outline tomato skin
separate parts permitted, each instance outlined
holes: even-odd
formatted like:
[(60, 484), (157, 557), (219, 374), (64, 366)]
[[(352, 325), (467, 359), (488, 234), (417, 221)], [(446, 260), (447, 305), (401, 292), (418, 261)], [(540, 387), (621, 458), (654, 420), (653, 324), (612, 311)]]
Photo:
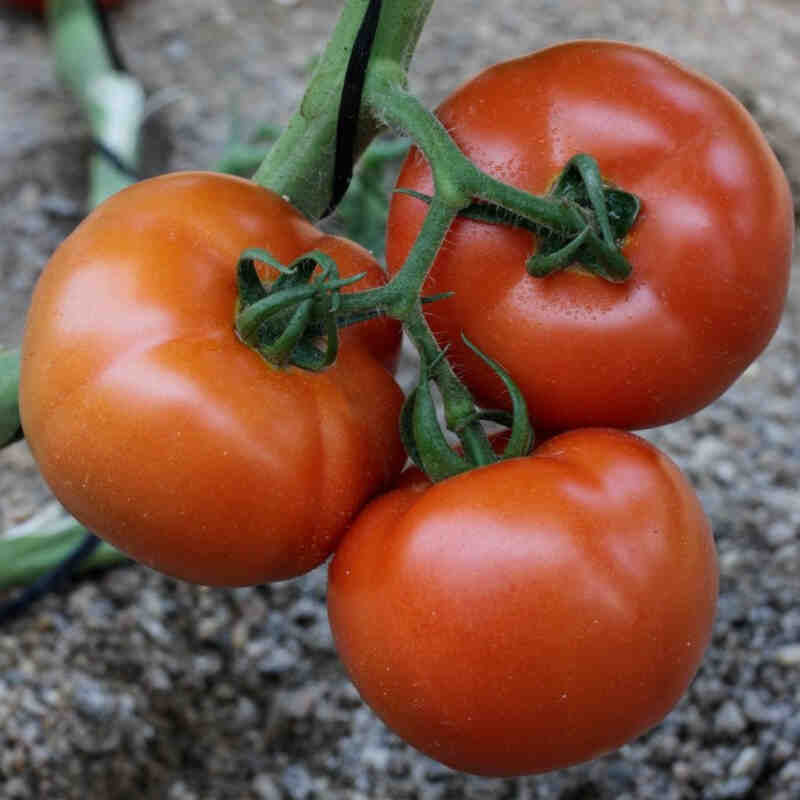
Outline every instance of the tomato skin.
[(346, 668), (365, 701), (398, 734), (419, 749), (455, 769), (490, 776), (529, 774), (564, 767), (614, 749), (659, 721), (673, 707), (690, 682), (710, 638), (717, 593), (716, 555), (709, 524), (691, 487), (673, 463), (645, 441), (622, 431), (584, 428), (550, 439), (529, 457), (505, 461), (448, 479), (425, 490), (418, 481), (377, 498), (363, 510), (339, 547), (329, 570), (329, 614), (336, 644)]
[[(322, 373), (274, 368), (238, 340), (233, 328), (236, 262), (245, 247), (265, 247), (284, 263), (317, 246), (336, 257), (342, 276), (369, 269), (369, 275), (355, 287), (380, 286), (384, 273), (361, 247), (319, 233), (283, 199), (243, 179), (208, 173), (177, 173), (142, 182), (115, 195), (91, 214), (57, 250), (37, 283), (24, 335), (20, 395), (23, 429), (44, 477), (60, 501), (87, 527), (136, 559), (173, 576), (208, 585), (244, 585), (293, 577), (323, 562), (361, 505), (396, 478), (405, 460), (396, 427), (403, 394), (381, 361), (390, 361), (400, 343), (397, 327), (386, 320), (343, 331), (338, 361)], [(364, 332), (376, 334), (374, 344), (367, 345)]]
[[(786, 177), (759, 129), (741, 104), (723, 88), (653, 51), (618, 42), (576, 41), (491, 67), (446, 98), (436, 113), (461, 149), (480, 167), (504, 181), (537, 194), (544, 194), (570, 157), (583, 151), (594, 155), (606, 180), (639, 196), (643, 207), (622, 251), (634, 267), (631, 280), (617, 286), (573, 268), (541, 280), (527, 276), (523, 263), (535, 247), (534, 236), (521, 230), (457, 219), (429, 276), (426, 292), (454, 292), (454, 296), (427, 306), (428, 319), (442, 343), (446, 343), (466, 382), (487, 407), (509, 407), (501, 382), (462, 342), (461, 333), (502, 364), (521, 388), (536, 426), (556, 430), (597, 425), (636, 429), (659, 425), (688, 416), (719, 396), (763, 349), (777, 327), (787, 291), (793, 239), (792, 204)], [(388, 223), (387, 260), (392, 273), (401, 266), (421, 226), (426, 207), (420, 200), (394, 193)], [(399, 176), (398, 187), (432, 194), (429, 168), (417, 150), (411, 152)]]

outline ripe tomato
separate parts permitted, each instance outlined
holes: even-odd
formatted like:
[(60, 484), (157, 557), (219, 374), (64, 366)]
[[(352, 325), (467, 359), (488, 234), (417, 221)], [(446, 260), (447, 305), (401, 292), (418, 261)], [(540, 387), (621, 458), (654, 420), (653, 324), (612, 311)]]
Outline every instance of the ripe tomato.
[(145, 181), (120, 192), (94, 211), (57, 250), (36, 286), (23, 342), (20, 403), (23, 428), (42, 473), (59, 500), (90, 529), (141, 562), (176, 577), (210, 585), (242, 585), (292, 577), (323, 562), (358, 509), (398, 474), (405, 458), (396, 429), (403, 394), (381, 362), (392, 358), (400, 342), (397, 326), (383, 319), (343, 333), (337, 363), (322, 373), (274, 368), (240, 341), (234, 331), (235, 270), (239, 254), (248, 247), (264, 247), (285, 264), (311, 248), (322, 248), (337, 260), (342, 277), (366, 270), (370, 275), (355, 286), (379, 286), (385, 277), (375, 261), (358, 245), (321, 234), (285, 201), (245, 180), (211, 173), (178, 173)]
[(416, 481), (379, 497), (364, 509), (340, 544), (330, 568), (328, 601), (331, 625), (342, 659), (362, 697), (392, 729), (420, 750), (456, 769), (490, 776), (527, 774), (563, 767), (610, 751), (658, 722), (680, 698), (697, 668), (711, 633), (717, 590), (716, 555), (709, 525), (694, 491), (674, 464), (647, 442), (623, 431), (583, 428), (552, 438), (528, 457), (501, 462), (450, 478), (429, 488)]
[[(509, 404), (500, 381), (461, 340), (461, 333), (503, 365), (520, 386), (536, 426), (555, 430), (590, 425), (641, 428), (670, 422), (697, 411), (720, 395), (763, 349), (777, 326), (787, 291), (793, 235), (792, 205), (787, 180), (761, 132), (743, 107), (724, 88), (656, 53), (624, 43), (579, 40), (491, 67), (457, 90), (438, 108), (438, 116), (467, 156), (489, 173), (520, 188), (543, 195), (571, 156), (585, 151), (595, 157), (606, 180), (640, 197), (642, 209), (622, 251), (634, 267), (631, 280), (613, 285), (574, 266), (542, 280), (528, 276), (523, 264), (536, 245), (533, 235), (523, 230), (462, 219), (455, 222), (429, 276), (426, 292), (455, 292), (452, 297), (427, 306), (428, 320), (482, 403), (496, 408)], [(386, 256), (391, 272), (400, 268), (421, 226), (426, 207), (422, 201), (397, 193), (391, 203)], [(430, 170), (418, 151), (411, 152), (399, 177), (397, 186), (432, 194)]]

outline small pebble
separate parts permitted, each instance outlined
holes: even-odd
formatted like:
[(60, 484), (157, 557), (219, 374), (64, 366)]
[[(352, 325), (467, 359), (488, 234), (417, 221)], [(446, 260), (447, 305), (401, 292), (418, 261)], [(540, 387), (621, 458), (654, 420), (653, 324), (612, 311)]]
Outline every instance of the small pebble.
[(286, 769), (281, 777), (281, 783), (291, 799), (292, 800), (307, 800), (313, 791), (313, 781), (306, 767), (302, 765), (295, 764), (290, 766)]
[(253, 780), (251, 785), (252, 789), (256, 796), (257, 800), (283, 800), (283, 795), (280, 789), (271, 776), (267, 774), (258, 774)]
[(77, 711), (92, 720), (103, 721), (110, 719), (114, 714), (117, 708), (117, 700), (103, 685), (89, 678), (80, 678), (75, 684), (73, 690), (73, 702)]
[(747, 721), (738, 704), (734, 700), (729, 700), (722, 705), (715, 715), (714, 720), (714, 728), (717, 733), (724, 736), (734, 737), (740, 735), (747, 727)]
[(731, 766), (730, 774), (735, 777), (744, 776), (755, 777), (761, 769), (764, 761), (764, 755), (757, 747), (751, 746), (742, 750)]

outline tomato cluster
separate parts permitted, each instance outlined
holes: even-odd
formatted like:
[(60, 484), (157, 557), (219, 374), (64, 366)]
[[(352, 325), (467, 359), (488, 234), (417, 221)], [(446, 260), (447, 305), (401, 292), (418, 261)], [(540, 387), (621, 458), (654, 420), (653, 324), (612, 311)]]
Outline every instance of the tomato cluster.
[[(342, 278), (365, 275), (343, 292), (382, 286), (386, 277), (371, 255), (352, 242), (321, 233), (283, 199), (244, 180), (205, 173), (177, 174), (142, 182), (104, 202), (58, 249), (37, 285), (24, 339), (20, 400), (23, 427), (45, 478), (64, 505), (87, 526), (136, 558), (168, 574), (210, 585), (238, 585), (286, 578), (308, 571), (336, 551), (329, 572), (329, 618), (343, 662), (367, 703), (408, 742), (454, 768), (486, 775), (513, 775), (555, 769), (607, 752), (661, 720), (684, 692), (710, 639), (717, 592), (717, 566), (711, 527), (689, 482), (665, 455), (627, 430), (683, 418), (720, 395), (760, 351), (774, 332), (786, 293), (792, 236), (791, 204), (785, 177), (755, 124), (727, 91), (659, 55), (620, 43), (578, 41), (493, 67), (457, 90), (437, 112), (457, 143), (480, 168), (522, 189), (543, 195), (572, 155), (590, 151), (608, 181), (638, 195), (642, 210), (623, 247), (634, 273), (626, 283), (611, 283), (574, 264), (544, 279), (527, 274), (523, 264), (537, 244), (531, 231), (470, 219), (456, 219), (430, 273), (425, 292), (453, 294), (430, 305), (428, 320), (472, 392), (485, 404), (503, 405), (498, 379), (461, 340), (462, 332), (507, 369), (526, 397), (535, 427), (558, 431), (527, 456), (505, 460), (432, 484), (420, 472), (400, 474), (405, 458), (397, 428), (403, 397), (390, 372), (399, 346), (399, 326), (382, 317), (345, 329), (334, 366), (318, 373), (268, 363), (241, 340), (233, 326), (237, 258), (248, 247), (263, 247), (284, 265), (313, 249), (333, 257)], [(394, 195), (386, 251), (391, 271), (400, 269), (419, 231), (433, 185), (426, 160), (413, 150), (397, 184), (418, 194)]]

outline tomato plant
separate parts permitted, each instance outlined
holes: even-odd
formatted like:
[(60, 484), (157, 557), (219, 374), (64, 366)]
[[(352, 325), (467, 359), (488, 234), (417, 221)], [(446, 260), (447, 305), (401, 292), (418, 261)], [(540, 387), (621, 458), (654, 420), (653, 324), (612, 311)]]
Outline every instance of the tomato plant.
[(382, 362), (391, 362), (399, 345), (399, 327), (387, 319), (374, 320), (344, 331), (337, 362), (322, 373), (272, 366), (237, 338), (233, 325), (236, 291), (235, 268), (241, 251), (252, 246), (264, 247), (285, 264), (313, 247), (328, 252), (337, 261), (342, 276), (369, 273), (352, 288), (381, 286), (385, 277), (376, 262), (359, 245), (320, 233), (282, 198), (243, 179), (208, 173), (179, 173), (144, 181), (120, 192), (96, 209), (57, 250), (36, 286), (23, 341), (20, 406), (23, 428), (42, 473), (59, 500), (87, 527), (133, 557), (168, 574), (204, 584), (239, 585), (292, 577), (324, 561), (358, 508), (399, 473), (405, 458), (395, 429), (403, 395)]
[[(793, 233), (792, 205), (786, 178), (763, 135), (740, 103), (722, 87), (661, 55), (629, 44), (578, 40), (489, 68), (448, 97), (436, 113), (459, 147), (479, 168), (521, 189), (544, 195), (571, 156), (584, 152), (593, 154), (606, 181), (638, 196), (642, 209), (621, 250), (634, 269), (625, 283), (610, 283), (574, 265), (541, 280), (526, 274), (524, 263), (536, 246), (536, 237), (527, 230), (465, 219), (455, 221), (431, 271), (425, 291), (455, 294), (428, 307), (428, 320), (479, 400), (494, 408), (507, 402), (498, 377), (462, 343), (461, 333), (507, 368), (525, 396), (533, 420), (543, 428), (560, 429), (590, 425), (636, 428), (660, 425), (693, 413), (720, 395), (764, 347), (777, 326), (787, 290)], [(388, 222), (387, 261), (395, 272), (409, 253), (428, 207), (418, 198), (395, 193)], [(406, 161), (396, 186), (430, 195), (434, 189), (428, 164), (416, 149)]]
[(709, 524), (691, 487), (674, 464), (644, 440), (619, 430), (581, 429), (549, 439), (530, 456), (479, 468), (427, 488), (417, 479), (371, 502), (346, 534), (330, 566), (328, 599), (331, 625), (342, 660), (365, 701), (406, 741), (453, 768), (485, 775), (514, 775), (563, 767), (613, 749), (659, 721), (684, 692), (709, 641), (717, 592), (716, 555)]

